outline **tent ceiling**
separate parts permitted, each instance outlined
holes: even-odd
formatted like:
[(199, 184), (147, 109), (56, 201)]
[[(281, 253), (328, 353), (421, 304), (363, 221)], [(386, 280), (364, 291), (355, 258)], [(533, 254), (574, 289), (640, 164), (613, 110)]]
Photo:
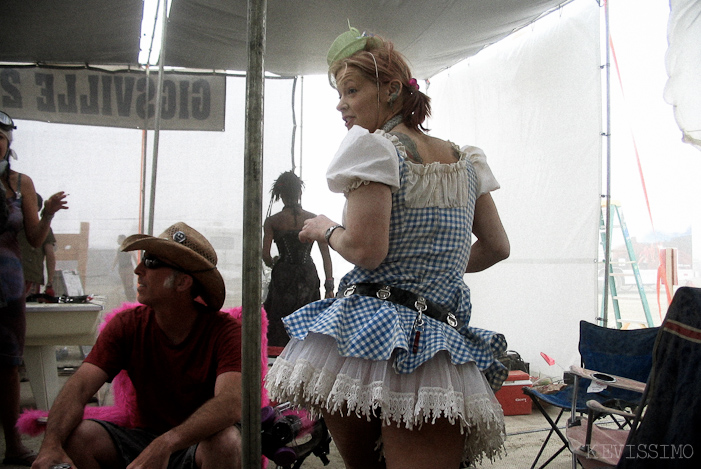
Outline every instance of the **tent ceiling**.
[(143, 0), (69, 0), (65, 1), (43, 0), (30, 1), (22, 0), (3, 0), (0, 18), (0, 61), (11, 62), (112, 65), (138, 64), (138, 58)]
[[(467, 57), (475, 54), (485, 46), (495, 42), (568, 0), (354, 0), (350, 1), (322, 0), (268, 0), (265, 69), (270, 72), (285, 75), (323, 74), (326, 70), (326, 53), (333, 39), (347, 28), (347, 19), (354, 27), (390, 38), (410, 60), (417, 78), (427, 78)], [(0, 61), (58, 64), (137, 65), (142, 9), (142, 0), (69, 0), (61, 2), (50, 0), (3, 0), (3, 13), (0, 19)], [(190, 68), (226, 70), (245, 70), (247, 62), (247, 0), (173, 0), (165, 56), (166, 65)]]

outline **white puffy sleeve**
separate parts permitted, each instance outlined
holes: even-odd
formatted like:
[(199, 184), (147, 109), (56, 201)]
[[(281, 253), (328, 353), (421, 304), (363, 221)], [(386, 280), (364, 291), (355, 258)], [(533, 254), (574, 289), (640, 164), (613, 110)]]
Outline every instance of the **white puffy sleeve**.
[(348, 193), (363, 184), (371, 182), (378, 182), (388, 185), (394, 193), (399, 188), (400, 182), (397, 150), (391, 141), (380, 133), (371, 134), (368, 130), (358, 126), (353, 126), (347, 134), (327, 169), (327, 181), (329, 189), (336, 193)]
[(500, 188), (500, 186), (493, 174), (487, 162), (485, 153), (479, 148), (472, 146), (462, 146), (461, 151), (465, 153), (475, 169), (478, 184), (477, 191), (477, 197)]

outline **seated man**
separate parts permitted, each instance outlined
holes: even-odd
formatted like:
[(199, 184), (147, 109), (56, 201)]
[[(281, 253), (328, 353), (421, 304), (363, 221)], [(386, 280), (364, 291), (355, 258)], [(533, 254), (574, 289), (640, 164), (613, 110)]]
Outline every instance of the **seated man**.
[[(202, 235), (184, 223), (176, 223), (158, 237), (136, 234), (124, 240), (121, 249), (125, 251), (144, 250), (143, 258), (134, 271), (138, 277), (137, 298), (141, 305), (118, 314), (108, 322), (82, 365), (63, 387), (50, 411), (45, 436), (33, 468), (47, 469), (54, 464), (67, 463), (82, 469), (104, 467), (183, 468), (240, 467), (241, 434), (238, 425), (241, 418), (241, 327), (239, 321), (219, 311), (225, 299), (225, 283), (216, 267), (217, 257), (213, 247)], [(135, 390), (139, 425), (135, 429), (120, 427), (106, 421), (83, 420), (83, 407), (104, 383), (113, 379), (120, 370), (127, 370)]]

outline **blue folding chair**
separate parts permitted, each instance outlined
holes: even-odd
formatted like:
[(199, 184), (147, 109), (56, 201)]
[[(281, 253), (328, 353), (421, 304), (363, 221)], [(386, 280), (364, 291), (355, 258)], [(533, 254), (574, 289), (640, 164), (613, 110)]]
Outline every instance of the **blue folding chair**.
[[(580, 332), (579, 349), (582, 367), (637, 380), (646, 382), (652, 366), (652, 351), (659, 327), (630, 330), (612, 329), (599, 326), (580, 320)], [(577, 401), (573, 402), (573, 380), (569, 373), (565, 373), (565, 381), (568, 386), (553, 394), (544, 394), (533, 388), (524, 387), (523, 392), (531, 398), (537, 408), (550, 425), (550, 429), (536, 457), (531, 465), (531, 469), (535, 468), (553, 434), (557, 435), (562, 443), (558, 450), (538, 468), (545, 467), (564, 450), (568, 448), (568, 439), (558, 425), (565, 410), (581, 413), (587, 412), (586, 401), (595, 400), (612, 407), (634, 409), (640, 401), (640, 395), (630, 391), (607, 389), (597, 393), (587, 393), (591, 380), (587, 379), (577, 380)], [(545, 408), (544, 402), (561, 409), (554, 421)], [(625, 423), (616, 422), (621, 426)]]

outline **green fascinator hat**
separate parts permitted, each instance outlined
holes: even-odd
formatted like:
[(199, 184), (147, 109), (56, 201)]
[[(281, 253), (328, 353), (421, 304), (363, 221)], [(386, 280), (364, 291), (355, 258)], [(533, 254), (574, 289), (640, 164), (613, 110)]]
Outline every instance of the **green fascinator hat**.
[(349, 22), (349, 30), (343, 33), (336, 38), (332, 44), (327, 55), (327, 62), (329, 66), (334, 62), (349, 57), (355, 53), (364, 49), (369, 41), (378, 41), (378, 39), (364, 32), (361, 34), (358, 29), (351, 27)]

